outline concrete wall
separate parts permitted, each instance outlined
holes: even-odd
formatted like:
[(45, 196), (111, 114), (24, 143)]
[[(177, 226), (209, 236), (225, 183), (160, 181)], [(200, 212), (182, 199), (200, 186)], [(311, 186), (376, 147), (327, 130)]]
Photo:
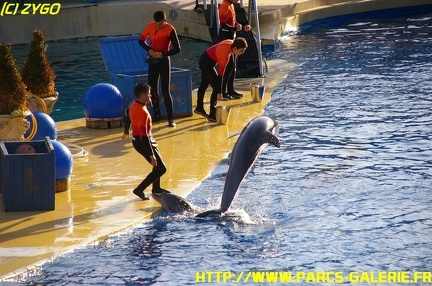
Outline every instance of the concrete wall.
[(259, 18), (261, 30), (261, 34), (265, 35), (262, 39), (262, 45), (272, 45), (277, 41), (284, 32), (294, 30), (301, 25), (309, 22), (330, 17), (346, 15), (371, 11), (396, 8), (405, 8), (427, 5), (432, 5), (432, 0), (348, 0), (311, 0), (281, 8), (275, 13), (263, 16)]
[[(151, 21), (155, 10), (160, 9), (167, 13), (169, 22), (175, 26), (179, 35), (191, 38), (211, 41), (208, 29), (203, 14), (194, 10), (195, 1), (184, 0), (172, 1), (161, 1), (149, 2), (145, 0), (135, 1), (110, 1), (97, 4), (64, 5), (58, 14), (53, 16), (37, 13), (33, 15), (24, 15), (20, 14), (0, 16), (0, 42), (15, 44), (28, 43), (32, 37), (32, 30), (37, 29), (42, 30), (47, 40), (51, 40), (101, 36), (112, 36), (136, 34), (141, 33), (145, 25)], [(431, 0), (296, 0), (266, 0), (270, 3), (260, 8), (259, 19), (261, 36), (263, 45), (273, 45), (278, 39), (281, 34), (302, 24), (311, 21), (328, 17), (375, 10), (431, 4)], [(245, 8), (249, 2), (244, 1)], [(253, 16), (251, 22), (254, 30)]]
[(159, 9), (163, 10), (170, 16), (168, 21), (175, 26), (179, 35), (187, 37), (206, 40), (210, 41), (210, 36), (205, 21), (204, 17), (201, 13), (191, 10), (183, 10), (163, 2), (146, 3), (134, 2), (105, 2), (105, 3), (94, 5), (83, 5), (63, 7), (57, 15), (20, 15), (22, 14), (0, 16), (0, 42), (4, 42), (15, 44), (27, 43), (31, 40), (33, 29), (39, 29), (44, 33), (46, 40), (52, 40), (99, 36), (111, 36), (137, 34), (141, 33), (147, 23), (153, 20), (153, 12)]

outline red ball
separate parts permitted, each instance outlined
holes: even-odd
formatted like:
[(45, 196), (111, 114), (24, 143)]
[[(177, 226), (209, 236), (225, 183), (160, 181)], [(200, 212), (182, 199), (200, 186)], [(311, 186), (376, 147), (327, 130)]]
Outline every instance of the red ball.
[(36, 151), (33, 146), (32, 146), (28, 144), (22, 144), (16, 149), (15, 154), (31, 154), (36, 153)]

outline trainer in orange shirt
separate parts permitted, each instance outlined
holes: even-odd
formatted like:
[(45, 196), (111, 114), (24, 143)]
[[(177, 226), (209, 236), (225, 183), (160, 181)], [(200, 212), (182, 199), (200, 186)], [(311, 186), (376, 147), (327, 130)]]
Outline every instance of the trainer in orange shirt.
[[(201, 71), (201, 83), (198, 90), (197, 97), (197, 106), (194, 111), (196, 113), (208, 118), (209, 121), (216, 122), (216, 108), (217, 100), (222, 100), (222, 87), (227, 64), (229, 61), (232, 54), (239, 55), (243, 54), (248, 46), (246, 41), (243, 37), (239, 37), (234, 40), (225, 40), (210, 47), (204, 52), (202, 54), (199, 61), (199, 67)], [(213, 89), (210, 100), (210, 113), (208, 116), (204, 108), (203, 103), (205, 92), (210, 84)], [(218, 65), (218, 70), (216, 71), (216, 65)]]
[[(251, 27), (248, 24), (244, 26), (237, 22), (234, 4), (238, 3), (240, 0), (223, 0), (220, 6), (219, 11), (219, 19), (220, 27), (218, 35), (218, 42), (228, 39), (234, 39), (236, 36), (236, 32), (243, 30), (246, 32), (250, 31)], [(234, 83), (236, 71), (236, 64), (237, 58), (235, 54), (232, 54), (226, 70), (224, 83), (226, 84), (222, 87), (223, 99), (229, 99), (232, 97), (237, 98), (241, 98), (243, 95), (239, 93), (234, 90)]]
[(148, 85), (143, 83), (139, 83), (134, 87), (134, 91), (136, 99), (130, 103), (129, 107), (125, 111), (124, 122), (125, 120), (124, 132), (121, 139), (125, 139), (129, 137), (129, 129), (132, 128), (132, 143), (135, 150), (143, 156), (153, 167), (152, 171), (145, 178), (132, 192), (143, 200), (148, 200), (148, 197), (144, 194), (144, 190), (152, 183), (152, 193), (170, 192), (160, 187), (160, 177), (167, 171), (165, 164), (159, 151), (157, 143), (152, 134), (152, 119), (146, 105), (151, 103), (151, 87)]
[(166, 16), (165, 12), (159, 10), (154, 13), (154, 21), (147, 24), (139, 39), (139, 44), (149, 53), (149, 60), (148, 79), (152, 92), (152, 102), (154, 113), (154, 121), (160, 121), (160, 113), (158, 91), (158, 83), (159, 77), (161, 83), (162, 93), (166, 107), (169, 126), (174, 127), (175, 125), (173, 118), (173, 100), (170, 92), (171, 76), (171, 61), (170, 56), (174, 55), (180, 52), (181, 48), (175, 28), (167, 22)]

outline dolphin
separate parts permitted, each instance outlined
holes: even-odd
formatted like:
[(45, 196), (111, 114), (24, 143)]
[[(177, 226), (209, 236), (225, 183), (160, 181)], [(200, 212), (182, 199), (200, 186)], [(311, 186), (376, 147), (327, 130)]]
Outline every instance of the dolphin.
[(275, 135), (278, 131), (278, 125), (274, 120), (266, 116), (260, 116), (251, 120), (243, 129), (231, 153), (229, 163), (229, 168), (227, 172), (220, 208), (220, 209), (208, 211), (197, 215), (197, 217), (203, 217), (211, 215), (219, 215), (227, 211), (231, 204), (236, 194), (241, 183), (253, 166), (258, 157), (269, 143), (279, 148), (280, 146), (280, 141)]
[[(229, 168), (227, 172), (220, 208), (219, 209), (207, 211), (196, 215), (196, 217), (205, 217), (209, 216), (220, 215), (228, 210), (238, 190), (241, 183), (253, 166), (259, 156), (267, 145), (270, 144), (280, 148), (280, 141), (275, 135), (278, 131), (278, 125), (274, 120), (266, 116), (260, 116), (251, 120), (244, 128), (240, 134), (238, 139), (231, 153), (229, 161)], [(165, 211), (172, 212), (194, 211), (193, 206), (186, 200), (176, 195), (169, 193), (153, 194), (153, 198), (160, 203)]]
[(194, 210), (193, 206), (188, 201), (181, 197), (177, 195), (170, 193), (153, 193), (152, 196), (162, 207), (166, 212), (182, 213), (183, 212), (193, 212)]

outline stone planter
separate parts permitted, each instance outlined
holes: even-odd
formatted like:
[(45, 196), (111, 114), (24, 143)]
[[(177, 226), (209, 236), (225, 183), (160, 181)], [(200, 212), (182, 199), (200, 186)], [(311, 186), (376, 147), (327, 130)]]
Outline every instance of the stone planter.
[(52, 111), (54, 106), (58, 99), (59, 94), (55, 91), (53, 95), (53, 96), (42, 98), (36, 95), (30, 94), (28, 95), (27, 106), (29, 110), (34, 111), (38, 111), (43, 112), (49, 115)]
[(0, 115), (0, 141), (24, 141), (24, 135), (27, 130), (30, 126), (30, 122), (25, 118), (26, 114), (22, 115), (15, 116), (9, 115)]

